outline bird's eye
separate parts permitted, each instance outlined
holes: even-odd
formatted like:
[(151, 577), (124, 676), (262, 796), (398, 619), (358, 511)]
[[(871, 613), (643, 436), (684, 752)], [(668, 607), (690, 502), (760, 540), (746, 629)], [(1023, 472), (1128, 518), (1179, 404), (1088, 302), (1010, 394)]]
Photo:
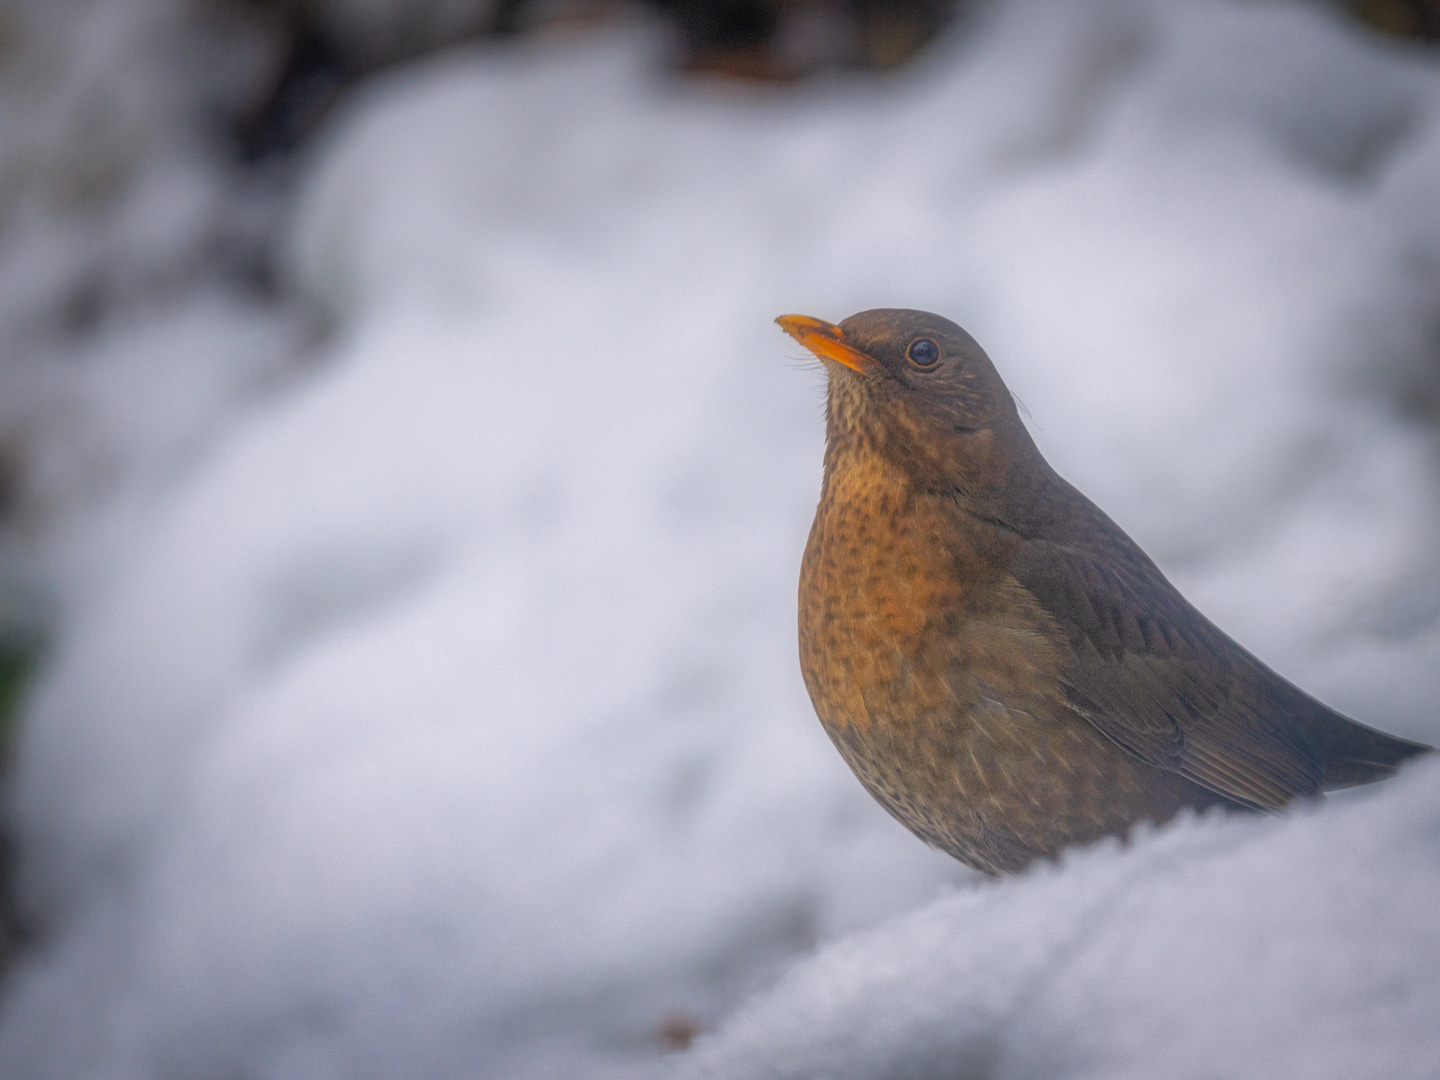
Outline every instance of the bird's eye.
[(929, 368), (936, 364), (940, 357), (940, 348), (933, 340), (926, 338), (919, 338), (909, 344), (906, 354), (911, 363), (920, 368)]

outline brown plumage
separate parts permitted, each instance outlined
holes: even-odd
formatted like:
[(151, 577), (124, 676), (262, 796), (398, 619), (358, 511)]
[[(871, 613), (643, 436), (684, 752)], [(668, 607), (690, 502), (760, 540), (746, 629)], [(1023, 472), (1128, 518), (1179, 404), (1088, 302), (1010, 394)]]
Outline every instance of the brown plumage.
[(1402, 761), (1430, 748), (1359, 725), (1322, 705), (1270, 670), (1192, 607), (1126, 533), (1044, 462), (988, 356), (963, 329), (943, 318), (914, 310), (863, 311), (836, 326), (797, 315), (776, 321), (827, 363), (829, 383), (823, 489), (800, 573), (800, 656), (805, 683), (822, 724), (863, 783), (888, 810), (926, 841), (986, 872), (1012, 871), (1071, 845), (1122, 832), (1139, 820), (1163, 822), (1185, 807), (1279, 808), (1294, 799), (1389, 776)]

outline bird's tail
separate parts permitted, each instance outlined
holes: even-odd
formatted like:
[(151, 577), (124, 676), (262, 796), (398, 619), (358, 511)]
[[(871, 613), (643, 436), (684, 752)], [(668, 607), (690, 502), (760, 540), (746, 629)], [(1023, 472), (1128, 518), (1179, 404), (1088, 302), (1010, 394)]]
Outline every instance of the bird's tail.
[(1401, 764), (1414, 757), (1435, 751), (1433, 747), (1387, 734), (1348, 719), (1316, 703), (1318, 707), (1307, 725), (1323, 769), (1322, 790), (1332, 790), (1370, 783), (1393, 775)]

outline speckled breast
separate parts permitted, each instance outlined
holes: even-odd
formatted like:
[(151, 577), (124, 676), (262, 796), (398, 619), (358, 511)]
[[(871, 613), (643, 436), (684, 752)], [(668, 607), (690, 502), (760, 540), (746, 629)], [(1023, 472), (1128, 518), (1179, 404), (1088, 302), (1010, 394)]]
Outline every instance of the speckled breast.
[(1013, 870), (1071, 844), (1118, 832), (1141, 815), (1161, 820), (1195, 798), (1192, 784), (1133, 758), (1068, 709), (1057, 696), (1064, 657), (1044, 611), (1005, 571), (1012, 537), (999, 527), (971, 518), (944, 496), (913, 491), (878, 464), (870, 468), (861, 462), (828, 479), (802, 564), (799, 615), (800, 657), (804, 679), (817, 713), (838, 749), (875, 798), (922, 839), (985, 871)]

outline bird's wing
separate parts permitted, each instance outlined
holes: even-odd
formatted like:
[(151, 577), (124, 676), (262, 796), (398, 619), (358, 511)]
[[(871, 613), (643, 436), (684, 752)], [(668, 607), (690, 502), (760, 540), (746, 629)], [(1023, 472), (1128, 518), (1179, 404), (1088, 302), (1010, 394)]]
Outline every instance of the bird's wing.
[(1292, 696), (1304, 696), (1234, 642), (1189, 604), (1127, 537), (1124, 544), (1106, 545), (1103, 557), (1079, 547), (1037, 539), (1024, 540), (1011, 559), (1010, 572), (1067, 634), (1072, 654), (1062, 677), (1070, 706), (1112, 740), (1145, 761), (1175, 771), (1239, 803), (1262, 808), (1278, 807), (1298, 795), (1311, 795), (1320, 791), (1323, 769), (1298, 720)]

